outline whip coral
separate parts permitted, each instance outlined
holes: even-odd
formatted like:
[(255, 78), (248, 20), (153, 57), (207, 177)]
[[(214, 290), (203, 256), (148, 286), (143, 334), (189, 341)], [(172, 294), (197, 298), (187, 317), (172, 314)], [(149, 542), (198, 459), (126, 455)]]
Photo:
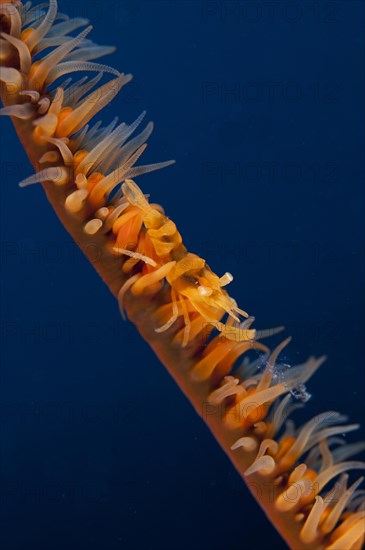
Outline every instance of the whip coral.
[[(365, 529), (364, 493), (359, 487), (362, 477), (350, 484), (348, 471), (364, 469), (365, 463), (351, 458), (365, 448), (363, 443), (346, 444), (342, 434), (358, 429), (358, 424), (346, 424), (346, 418), (335, 411), (326, 411), (297, 428), (287, 417), (296, 406), (291, 395), (300, 390), (325, 360), (312, 357), (279, 377), (280, 353), (291, 340), (287, 338), (272, 351), (261, 341), (281, 331), (281, 327), (262, 331), (252, 328), (254, 319), (238, 306), (226, 289), (232, 278), (231, 274), (216, 275), (202, 258), (188, 251), (174, 222), (166, 216), (161, 206), (151, 203), (134, 181), (138, 176), (172, 165), (172, 161), (138, 165), (153, 129), (151, 122), (138, 134), (145, 112), (130, 124), (114, 122), (105, 127), (89, 123), (133, 77), (94, 61), (114, 49), (96, 45), (88, 37), (91, 27), (71, 35), (88, 23), (80, 18), (71, 19), (59, 12), (56, 0), (37, 6), (16, 1), (0, 1), (1, 59), (0, 77), (3, 106), (0, 114), (11, 116), (17, 132), (36, 173), (20, 183), (21, 187), (40, 183), (62, 223), (86, 255), (90, 255), (90, 243), (100, 251), (93, 264), (118, 301), (121, 311), (135, 324), (212, 432), (250, 488), (260, 488), (255, 496), (270, 520), (292, 549), (358, 550), (363, 546)], [(261, 352), (260, 365), (246, 360), (236, 369), (240, 357), (251, 350)], [(75, 81), (73, 73), (97, 73)], [(104, 75), (111, 75), (111, 79), (97, 87)]]

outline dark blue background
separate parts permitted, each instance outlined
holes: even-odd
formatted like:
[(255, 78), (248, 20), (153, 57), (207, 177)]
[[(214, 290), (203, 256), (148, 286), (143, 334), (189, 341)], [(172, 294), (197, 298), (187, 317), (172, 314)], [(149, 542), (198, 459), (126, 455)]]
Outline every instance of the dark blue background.
[[(230, 290), (243, 308), (256, 315), (258, 328), (285, 324), (295, 339), (284, 359), (292, 365), (311, 354), (328, 354), (328, 361), (308, 384), (313, 397), (300, 419), (331, 408), (349, 414), (352, 421), (363, 417), (364, 379), (364, 103), (364, 3), (360, 1), (240, 2), (144, 1), (98, 1), (60, 1), (61, 10), (92, 19), (95, 42), (119, 46), (109, 63), (136, 76), (134, 82), (101, 116), (106, 123), (117, 114), (130, 123), (145, 107), (157, 126), (144, 159), (152, 162), (175, 157), (177, 166), (138, 181), (162, 205), (178, 225), (188, 246), (206, 258), (217, 273), (231, 272), (237, 277)], [(115, 300), (59, 224), (40, 187), (21, 190), (16, 185), (31, 169), (9, 121), (1, 120), (1, 242), (2, 252), (1, 305), (1, 456), (0, 534), (3, 550), (51, 550), (143, 548), (158, 549), (285, 548), (214, 439), (133, 327), (121, 321)]]

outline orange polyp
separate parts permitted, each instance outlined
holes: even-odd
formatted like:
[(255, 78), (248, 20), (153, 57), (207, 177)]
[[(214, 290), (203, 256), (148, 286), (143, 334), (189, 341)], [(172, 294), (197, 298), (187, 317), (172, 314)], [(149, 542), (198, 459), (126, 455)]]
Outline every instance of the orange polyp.
[[(127, 229), (126, 233), (129, 233), (129, 241), (127, 241), (128, 247), (129, 247), (133, 248), (137, 246), (143, 222), (142, 217), (140, 216), (136, 216), (135, 218), (130, 221), (130, 223), (129, 232)], [(121, 231), (119, 231), (118, 236), (118, 238), (121, 233)]]
[[(256, 392), (254, 391), (248, 393), (248, 396), (242, 396), (236, 400), (234, 404), (228, 408), (225, 414), (225, 422), (230, 429), (237, 429), (242, 428), (244, 432), (266, 417), (269, 409), (269, 405), (256, 405), (254, 396)], [(243, 415), (240, 406), (241, 402), (249, 396), (252, 396), (252, 401), (245, 410)]]
[(265, 419), (267, 415), (269, 409), (269, 405), (260, 405), (256, 407), (250, 412), (247, 415), (244, 419), (243, 425), (247, 428)]
[(104, 175), (100, 173), (96, 172), (92, 173), (87, 179), (87, 189), (89, 190), (90, 194), (91, 192), (95, 187), (99, 181), (101, 181), (104, 177)]
[(203, 381), (209, 379), (216, 367), (224, 358), (231, 350), (235, 343), (230, 341), (212, 348), (208, 347), (207, 352), (203, 356), (203, 357), (197, 364), (194, 368), (191, 374), (194, 380)]
[[(106, 197), (108, 193), (108, 190), (102, 186), (104, 184), (101, 184), (101, 187), (94, 185), (92, 187), (89, 199), (89, 203), (93, 210), (96, 210), (100, 208), (106, 204)], [(95, 183), (95, 184), (102, 180), (104, 178), (99, 178)], [(110, 191), (113, 188), (111, 187)]]
[(134, 249), (138, 242), (138, 237), (141, 229), (142, 223), (141, 217), (137, 215), (128, 220), (119, 230), (116, 241), (115, 246), (116, 248), (125, 249)]
[[(136, 252), (155, 261), (155, 258), (154, 258), (146, 252), (145, 244), (146, 238), (146, 233), (141, 231), (138, 237), (138, 244), (137, 242)], [(124, 262), (122, 269), (124, 273), (129, 274), (131, 271), (141, 260), (137, 258), (131, 257)], [(145, 263), (142, 268), (142, 272), (145, 274), (149, 273), (156, 268), (149, 264)]]
[(30, 81), (33, 77), (40, 64), (40, 61), (36, 61), (32, 63), (28, 76), (28, 77)]
[(230, 373), (234, 365), (238, 358), (246, 352), (254, 349), (259, 350), (265, 353), (268, 352), (268, 348), (260, 342), (251, 341), (247, 342), (241, 342), (236, 344), (231, 351), (217, 366), (213, 374), (212, 380), (216, 383)]
[(280, 443), (279, 450), (277, 454), (277, 460), (280, 460), (287, 452), (292, 446), (295, 442), (296, 440), (294, 437), (290, 436), (286, 436)]
[(60, 133), (60, 126), (70, 115), (73, 111), (74, 110), (70, 107), (66, 107), (62, 109), (58, 117), (58, 125), (55, 134), (56, 137), (68, 137), (61, 134), (63, 133)]
[(260, 342), (252, 341), (243, 341), (241, 342), (236, 342), (235, 345), (229, 355), (220, 363), (219, 367), (221, 370), (222, 377), (229, 373), (232, 369), (233, 366), (239, 357), (240, 357), (246, 352), (252, 350), (259, 350), (264, 352), (268, 352), (268, 348)]
[[(21, 32), (20, 38), (23, 42), (27, 42), (29, 37), (36, 31), (32, 28), (27, 28)], [(7, 0), (3, 0), (1, 1), (5, 1)], [(38, 61), (37, 63), (39, 63)]]
[(151, 287), (163, 280), (166, 275), (174, 266), (175, 262), (170, 262), (141, 277), (133, 286), (131, 290), (133, 296), (140, 296), (147, 292), (151, 292), (151, 289), (148, 287)]
[(321, 518), (321, 524), (323, 527), (323, 524), (327, 519), (331, 512), (331, 508), (327, 507), (323, 510)]
[(131, 220), (136, 217), (138, 217), (142, 219), (139, 210), (133, 207), (131, 207), (124, 211), (123, 214), (114, 222), (112, 230), (114, 234), (117, 235), (124, 226)]
[(308, 468), (303, 477), (308, 479), (313, 482), (316, 478), (318, 474), (313, 470)]
[(42, 128), (43, 127), (38, 126), (34, 129), (33, 134), (33, 139), (34, 139), (36, 143), (44, 143), (44, 132)]
[(143, 235), (143, 254), (151, 258), (157, 262), (158, 258), (156, 254), (150, 238), (148, 233), (146, 231)]
[[(79, 165), (85, 158), (89, 153), (85, 150), (80, 150), (76, 152), (74, 156), (74, 165), (76, 175), (78, 173), (77, 169)], [(72, 140), (71, 139), (70, 145), (72, 144)]]

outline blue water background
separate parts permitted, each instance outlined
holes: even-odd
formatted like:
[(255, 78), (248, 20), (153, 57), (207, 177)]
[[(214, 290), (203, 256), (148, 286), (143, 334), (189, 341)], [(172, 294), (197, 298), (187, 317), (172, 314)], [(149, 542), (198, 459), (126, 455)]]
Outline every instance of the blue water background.
[[(232, 272), (236, 277), (229, 290), (241, 306), (256, 316), (259, 329), (284, 324), (294, 340), (282, 357), (291, 366), (311, 355), (328, 354), (328, 360), (307, 386), (313, 398), (297, 417), (301, 421), (324, 410), (339, 410), (355, 421), (363, 419), (364, 370), (364, 3), (360, 1), (241, 2), (143, 1), (59, 1), (63, 11), (92, 19), (94, 41), (119, 47), (109, 59), (110, 64), (135, 76), (134, 81), (101, 115), (106, 123), (117, 115), (129, 123), (145, 108), (157, 125), (144, 159), (149, 162), (176, 158), (176, 166), (138, 181), (154, 200), (162, 203), (181, 231), (188, 247), (208, 260), (216, 273)], [(1, 121), (1, 294), (0, 539), (4, 550), (230, 549), (286, 548), (271, 526), (212, 436), (132, 325), (121, 321), (115, 300), (57, 220), (40, 187), (19, 190), (17, 182), (32, 171), (9, 121)]]

